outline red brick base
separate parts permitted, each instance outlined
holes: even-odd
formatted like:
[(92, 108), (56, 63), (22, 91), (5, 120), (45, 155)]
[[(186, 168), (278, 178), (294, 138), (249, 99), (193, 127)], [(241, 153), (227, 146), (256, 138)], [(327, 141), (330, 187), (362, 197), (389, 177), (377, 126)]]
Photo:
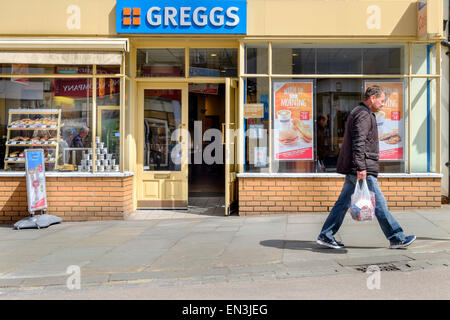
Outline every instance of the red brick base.
[[(123, 219), (124, 215), (131, 213), (132, 209), (133, 176), (127, 177), (46, 177), (48, 208), (47, 213), (61, 217), (65, 221), (110, 220), (117, 219)], [(0, 224), (12, 224), (25, 217), (29, 216), (28, 209), (25, 177), (0, 177)]]
[[(344, 182), (344, 178), (322, 178), (318, 177), (308, 178), (273, 178), (239, 177), (239, 215), (256, 215), (310, 212), (330, 212), (339, 195)], [(436, 208), (441, 207), (441, 178), (387, 178), (379, 177), (378, 182), (387, 202), (389, 209), (394, 210)]]

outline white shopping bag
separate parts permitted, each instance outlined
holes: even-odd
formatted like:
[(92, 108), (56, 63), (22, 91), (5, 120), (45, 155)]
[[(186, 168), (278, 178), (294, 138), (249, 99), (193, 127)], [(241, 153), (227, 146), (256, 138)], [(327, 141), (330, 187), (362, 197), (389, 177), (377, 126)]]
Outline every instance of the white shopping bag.
[(364, 179), (356, 182), (355, 190), (351, 198), (350, 212), (353, 219), (359, 221), (372, 221), (375, 213), (375, 194), (369, 190), (366, 179)]

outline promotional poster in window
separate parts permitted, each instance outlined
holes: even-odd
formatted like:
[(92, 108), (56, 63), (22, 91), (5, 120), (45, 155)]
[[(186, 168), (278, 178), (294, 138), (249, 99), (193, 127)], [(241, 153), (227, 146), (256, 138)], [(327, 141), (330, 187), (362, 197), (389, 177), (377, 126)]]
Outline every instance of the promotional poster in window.
[(274, 150), (275, 160), (284, 160), (288, 161), (305, 160), (313, 160), (313, 147), (314, 143), (313, 128), (313, 81), (294, 81), (279, 81), (273, 83), (274, 97)]
[(403, 106), (404, 100), (403, 92), (404, 88), (403, 82), (399, 81), (395, 82), (383, 82), (367, 81), (365, 84), (365, 89), (371, 86), (376, 85), (381, 86), (384, 90), (386, 94), (386, 103), (382, 110), (375, 113), (376, 115), (379, 139), (379, 160), (404, 160), (404, 142), (405, 138), (404, 133), (404, 110)]

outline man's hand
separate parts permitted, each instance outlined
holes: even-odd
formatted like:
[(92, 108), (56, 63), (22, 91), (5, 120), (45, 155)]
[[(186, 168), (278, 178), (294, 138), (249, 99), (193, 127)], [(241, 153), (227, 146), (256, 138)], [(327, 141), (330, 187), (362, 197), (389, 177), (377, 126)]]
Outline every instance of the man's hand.
[(358, 182), (360, 180), (366, 179), (367, 173), (367, 171), (365, 170), (361, 171), (357, 171), (357, 178)]

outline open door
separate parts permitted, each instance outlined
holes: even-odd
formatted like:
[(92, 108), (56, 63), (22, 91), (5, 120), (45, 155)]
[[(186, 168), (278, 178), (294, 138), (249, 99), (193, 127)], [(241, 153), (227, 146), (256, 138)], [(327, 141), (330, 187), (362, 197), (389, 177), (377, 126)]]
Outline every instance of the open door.
[(239, 119), (238, 104), (238, 82), (227, 77), (226, 81), (225, 112), (225, 119), (224, 130), (223, 130), (225, 146), (225, 215), (229, 215), (238, 209), (237, 179), (236, 175), (238, 170), (237, 155), (237, 134)]
[(188, 139), (186, 135), (188, 116), (188, 85), (175, 83), (169, 84), (138, 84), (138, 90), (137, 135), (138, 139), (137, 148), (137, 208), (187, 208), (188, 202)]

